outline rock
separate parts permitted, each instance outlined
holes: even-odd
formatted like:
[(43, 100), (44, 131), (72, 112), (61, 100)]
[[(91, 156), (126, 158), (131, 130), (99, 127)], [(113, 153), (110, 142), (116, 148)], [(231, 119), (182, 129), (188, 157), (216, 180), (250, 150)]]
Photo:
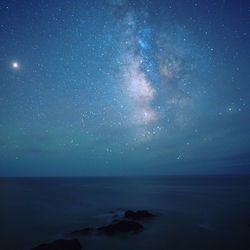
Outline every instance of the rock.
[(146, 210), (139, 210), (137, 211), (127, 210), (124, 215), (125, 218), (130, 219), (141, 219), (152, 218), (154, 215)]
[(88, 235), (88, 236), (93, 234), (94, 233), (94, 229), (92, 228), (88, 227), (83, 229), (72, 231), (74, 232), (71, 232), (72, 235), (79, 236), (84, 235)]
[(80, 241), (76, 239), (68, 240), (59, 239), (61, 240), (57, 240), (51, 243), (46, 244), (42, 244), (38, 246), (31, 249), (32, 250), (80, 250), (82, 249), (80, 243)]
[(111, 224), (110, 225), (98, 228), (99, 231), (107, 235), (112, 235), (118, 233), (136, 233), (142, 231), (144, 228), (140, 223), (132, 221), (122, 220), (115, 223)]

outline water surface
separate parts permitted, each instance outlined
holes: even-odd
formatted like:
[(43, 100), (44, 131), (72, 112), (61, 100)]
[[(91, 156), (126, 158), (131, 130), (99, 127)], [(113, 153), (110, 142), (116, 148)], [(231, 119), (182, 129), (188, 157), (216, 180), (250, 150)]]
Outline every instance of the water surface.
[(68, 232), (88, 226), (100, 226), (110, 222), (110, 212), (118, 208), (129, 209), (148, 209), (158, 215), (155, 219), (144, 223), (145, 230), (138, 235), (119, 237), (99, 237), (80, 238), (84, 249), (97, 250), (114, 249), (140, 249), (151, 250), (208, 249), (213, 250), (218, 249), (249, 249), (250, 243), (250, 229), (248, 225), (250, 217), (250, 176), (173, 176), (169, 177), (109, 177), (53, 178), (0, 178), (0, 249), (7, 250), (26, 250), (37, 244), (60, 238), (66, 237)]

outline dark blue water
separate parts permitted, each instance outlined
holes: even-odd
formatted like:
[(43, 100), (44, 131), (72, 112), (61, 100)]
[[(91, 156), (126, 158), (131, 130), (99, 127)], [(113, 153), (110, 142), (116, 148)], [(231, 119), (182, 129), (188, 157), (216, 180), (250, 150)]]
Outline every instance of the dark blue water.
[(180, 176), (176, 177), (100, 177), (66, 178), (0, 178), (0, 250), (26, 250), (37, 244), (53, 240), (58, 238), (67, 237), (68, 232), (88, 226), (100, 226), (109, 223), (110, 219), (109, 211), (119, 208), (128, 209), (147, 209), (159, 215), (153, 220), (144, 223), (145, 229), (141, 234), (124, 237), (99, 237), (80, 238), (84, 249), (97, 250), (113, 249), (117, 250), (130, 249), (161, 250), (171, 249), (200, 250), (208, 249), (212, 250), (233, 249), (250, 249), (250, 200), (250, 176)]

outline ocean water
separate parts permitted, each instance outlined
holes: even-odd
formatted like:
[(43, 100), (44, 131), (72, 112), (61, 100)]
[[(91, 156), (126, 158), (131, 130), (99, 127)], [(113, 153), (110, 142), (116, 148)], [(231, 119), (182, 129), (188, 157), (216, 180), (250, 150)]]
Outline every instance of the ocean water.
[(83, 248), (87, 250), (121, 250), (125, 249), (162, 250), (196, 250), (202, 250), (206, 249), (213, 250), (233, 249), (242, 250), (250, 250), (250, 176), (174, 176), (170, 177), (103, 177), (59, 178), (0, 178), (0, 250), (28, 250), (33, 246), (60, 238), (67, 238), (69, 232), (89, 226), (101, 226), (110, 223), (111, 217), (110, 211), (120, 211), (116, 209), (147, 209), (158, 215), (152, 220), (143, 222), (145, 230), (139, 234), (113, 237), (84, 237), (80, 238)]

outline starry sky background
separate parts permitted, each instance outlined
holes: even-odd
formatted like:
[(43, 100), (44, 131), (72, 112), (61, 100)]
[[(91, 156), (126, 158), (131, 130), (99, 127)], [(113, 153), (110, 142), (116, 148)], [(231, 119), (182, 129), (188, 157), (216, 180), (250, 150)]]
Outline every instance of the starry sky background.
[(176, 174), (232, 174), (250, 173), (250, 128), (249, 124), (250, 76), (249, 72), (250, 58), (250, 4), (246, 1), (210, 0), (198, 1), (188, 0), (166, 1), (95, 0), (87, 1), (73, 0), (26, 0), (0, 0), (0, 176), (93, 175), (153, 175)]

